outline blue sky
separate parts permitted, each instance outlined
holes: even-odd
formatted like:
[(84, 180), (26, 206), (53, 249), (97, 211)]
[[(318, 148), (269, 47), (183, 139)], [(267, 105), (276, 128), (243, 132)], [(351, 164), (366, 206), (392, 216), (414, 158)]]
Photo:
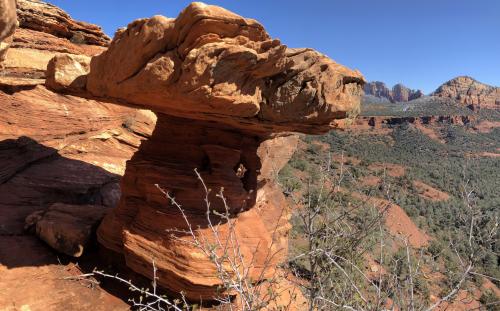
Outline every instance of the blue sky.
[[(500, 0), (306, 0), (212, 0), (205, 3), (220, 5), (245, 17), (251, 17), (261, 22), (272, 36), (281, 39), (283, 43), (291, 47), (312, 47), (329, 56), (340, 63), (360, 70), (368, 80), (381, 80), (390, 85), (401, 82), (410, 87), (422, 89), (427, 93), (432, 91), (442, 83), (458, 75), (469, 75), (485, 83), (500, 86)], [(64, 0), (47, 0), (67, 11), (73, 18), (98, 24), (111, 36), (118, 27), (125, 26), (134, 19), (159, 14), (174, 18), (190, 1), (176, 0), (88, 0), (84, 1)]]

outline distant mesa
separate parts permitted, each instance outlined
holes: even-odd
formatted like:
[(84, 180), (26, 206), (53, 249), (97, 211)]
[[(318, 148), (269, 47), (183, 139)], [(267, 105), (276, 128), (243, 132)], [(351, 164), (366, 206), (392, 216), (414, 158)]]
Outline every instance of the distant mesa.
[(414, 90), (407, 87), (402, 84), (396, 84), (390, 90), (385, 83), (380, 81), (374, 81), (365, 84), (364, 89), (365, 95), (369, 95), (388, 100), (391, 102), (407, 102), (424, 96), (424, 93), (420, 90)]

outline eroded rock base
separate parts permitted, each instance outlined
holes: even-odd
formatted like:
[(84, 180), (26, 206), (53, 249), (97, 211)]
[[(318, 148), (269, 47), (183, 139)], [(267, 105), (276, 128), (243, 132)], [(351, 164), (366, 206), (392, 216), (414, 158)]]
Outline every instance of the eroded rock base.
[[(178, 232), (189, 230), (187, 219), (197, 238), (210, 244), (218, 238), (223, 242), (233, 239), (237, 242), (244, 265), (250, 269), (249, 278), (255, 281), (269, 277), (286, 256), (289, 212), (284, 197), (273, 179), (291, 156), (297, 144), (296, 136), (267, 137), (258, 133), (241, 132), (213, 122), (197, 121), (159, 114), (156, 128), (151, 138), (143, 143), (139, 150), (127, 164), (126, 172), (121, 184), (123, 194), (118, 207), (104, 219), (98, 231), (98, 240), (106, 247), (124, 255), (127, 265), (133, 270), (151, 278), (153, 273), (153, 260), (158, 270), (159, 284), (174, 292), (182, 292), (190, 299), (213, 299), (222, 281), (218, 278), (215, 266), (199, 247), (192, 245), (193, 237), (186, 233)], [(221, 223), (216, 236), (208, 225), (206, 197), (210, 203), (210, 219), (213, 224)], [(185, 212), (186, 220), (179, 209), (170, 202), (160, 188), (175, 198)], [(215, 215), (214, 211), (231, 216), (229, 221)], [(233, 252), (234, 244), (229, 246), (229, 252)], [(221, 199), (221, 193), (226, 202)]]

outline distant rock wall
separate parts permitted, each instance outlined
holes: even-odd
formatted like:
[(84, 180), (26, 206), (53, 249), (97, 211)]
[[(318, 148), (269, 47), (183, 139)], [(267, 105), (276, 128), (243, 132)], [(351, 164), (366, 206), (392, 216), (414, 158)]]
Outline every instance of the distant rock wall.
[(385, 98), (392, 102), (405, 102), (413, 100), (424, 96), (423, 92), (419, 90), (413, 90), (408, 88), (401, 84), (397, 84), (391, 89), (388, 88), (385, 83), (379, 81), (375, 81), (364, 84), (364, 91), (366, 95), (370, 95), (381, 98)]
[(476, 121), (477, 117), (474, 115), (463, 116), (457, 115), (449, 115), (445, 116), (431, 116), (409, 117), (386, 117), (382, 116), (374, 117), (358, 117), (350, 128), (355, 130), (358, 129), (379, 129), (390, 126), (402, 124), (414, 124), (429, 125), (429, 126), (441, 124), (447, 124), (466, 125)]
[(8, 42), (4, 42), (11, 37), (15, 30), (17, 24), (16, 13), (16, 0), (0, 0), (0, 67), (5, 55), (6, 51), (8, 47)]
[(102, 53), (111, 40), (106, 36), (98, 26), (73, 20), (66, 12), (54, 6), (41, 1), (31, 0), (18, 0), (17, 14), (20, 26), (16, 30), (8, 39), (9, 47), (4, 43), (3, 56), (3, 76), (15, 76), (19, 78), (38, 78), (43, 79), (49, 60), (59, 53), (67, 53), (77, 55), (93, 56)]

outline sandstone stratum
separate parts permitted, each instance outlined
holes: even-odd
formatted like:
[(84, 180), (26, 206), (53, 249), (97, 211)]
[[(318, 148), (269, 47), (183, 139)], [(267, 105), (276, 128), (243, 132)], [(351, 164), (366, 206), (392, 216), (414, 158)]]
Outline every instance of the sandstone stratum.
[[(59, 9), (38, 1), (20, 0), (17, 6), (20, 26), (6, 55), (4, 76), (0, 77), (1, 97), (0, 132), (5, 148), (0, 148), (0, 154), (10, 165), (0, 170), (0, 192), (3, 223), (9, 223), (8, 232), (20, 234), (25, 217), (32, 214), (33, 226), (42, 239), (60, 251), (75, 256), (85, 252), (85, 239), (80, 235), (93, 225), (82, 220), (82, 208), (115, 207), (108, 212), (97, 231), (97, 239), (111, 257), (122, 258), (128, 268), (152, 279), (155, 263), (159, 285), (195, 301), (216, 299), (222, 284), (212, 260), (188, 242), (193, 238), (184, 232), (188, 228), (183, 215), (164, 194), (169, 193), (180, 204), (197, 237), (211, 237), (211, 229), (208, 225), (206, 199), (210, 202), (210, 220), (219, 224), (222, 241), (236, 236), (250, 282), (263, 282), (272, 278), (287, 255), (290, 209), (275, 179), (277, 174), (290, 158), (297, 144), (296, 132), (319, 134), (345, 125), (357, 116), (364, 82), (362, 75), (311, 49), (291, 49), (269, 36), (261, 24), (218, 7), (199, 3), (190, 4), (175, 19), (161, 16), (137, 20), (117, 32), (110, 44), (97, 26), (76, 22)], [(74, 234), (62, 243), (57, 230), (47, 231), (44, 226), (54, 220), (66, 222), (57, 228), (70, 228)], [(229, 213), (229, 221), (223, 222), (218, 213)], [(72, 206), (79, 206), (71, 216), (65, 216)], [(31, 243), (31, 236), (21, 235), (25, 243)], [(0, 302), (8, 298), (0, 293)], [(123, 173), (119, 188), (116, 184)]]

